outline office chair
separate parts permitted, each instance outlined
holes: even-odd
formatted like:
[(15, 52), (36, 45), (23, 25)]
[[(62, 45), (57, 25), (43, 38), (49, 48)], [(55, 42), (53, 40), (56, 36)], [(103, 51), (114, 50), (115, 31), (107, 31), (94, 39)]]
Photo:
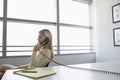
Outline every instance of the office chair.
[(50, 63), (50, 61), (44, 66), (47, 67), (48, 67)]
[(3, 78), (1, 77), (5, 74), (2, 72), (0, 72), (0, 80)]

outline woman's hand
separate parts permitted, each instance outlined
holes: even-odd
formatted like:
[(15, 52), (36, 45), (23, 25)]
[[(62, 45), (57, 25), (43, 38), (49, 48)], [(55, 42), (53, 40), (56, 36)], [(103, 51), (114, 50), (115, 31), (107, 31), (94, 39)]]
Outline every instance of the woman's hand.
[(36, 52), (40, 50), (41, 46), (40, 44), (36, 44), (33, 49), (34, 52)]

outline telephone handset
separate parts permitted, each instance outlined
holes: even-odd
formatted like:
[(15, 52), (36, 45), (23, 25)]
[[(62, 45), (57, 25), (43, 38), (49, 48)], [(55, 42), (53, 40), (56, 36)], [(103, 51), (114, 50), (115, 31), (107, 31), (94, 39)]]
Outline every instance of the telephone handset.
[[(49, 41), (49, 39), (47, 38), (42, 42), (39, 44), (42, 45), (40, 44), (44, 45), (48, 43)], [(45, 44), (43, 44), (43, 43), (44, 43)]]

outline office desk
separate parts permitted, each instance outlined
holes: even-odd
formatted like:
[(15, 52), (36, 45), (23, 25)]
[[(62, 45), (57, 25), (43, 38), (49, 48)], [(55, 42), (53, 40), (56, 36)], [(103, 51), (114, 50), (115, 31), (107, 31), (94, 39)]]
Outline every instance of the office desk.
[[(120, 74), (118, 71), (116, 75), (116, 73), (112, 73), (108, 71), (112, 69), (113, 71), (116, 66), (114, 66), (118, 64), (113, 62), (111, 63), (106, 62), (108, 63), (98, 63), (90, 64), (86, 64), (80, 65), (82, 64), (74, 65), (70, 65), (73, 66), (82, 68), (80, 69), (75, 69), (61, 66), (57, 66), (44, 68), (38, 68), (41, 70), (49, 70), (57, 72), (55, 75), (53, 75), (45, 77), (38, 79), (34, 79), (26, 77), (20, 75), (14, 74), (13, 73), (14, 70), (7, 70), (5, 74), (2, 79), (3, 80), (120, 80)], [(114, 64), (113, 68), (112, 66), (112, 68), (108, 68), (107, 70), (107, 67), (110, 65), (112, 65)], [(95, 66), (99, 64), (99, 65), (101, 66), (97, 67)], [(106, 66), (107, 64), (108, 66)]]

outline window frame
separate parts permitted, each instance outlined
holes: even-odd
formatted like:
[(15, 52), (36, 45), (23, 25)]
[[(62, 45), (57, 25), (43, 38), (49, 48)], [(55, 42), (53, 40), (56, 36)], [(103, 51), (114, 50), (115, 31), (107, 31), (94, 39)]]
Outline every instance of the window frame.
[[(1, 45), (0, 46), (1, 49), (0, 49), (0, 58), (2, 56), (2, 40), (1, 41), (0, 43), (1, 43)], [(3, 26), (2, 25), (0, 25), (1, 27), (0, 29), (2, 28), (2, 30), (0, 32), (2, 32), (0, 33), (1, 35), (0, 37), (2, 37), (2, 33), (4, 32), (2, 31), (3, 30)], [(1, 24), (4, 22), (0, 21)], [(1, 38), (1, 39), (3, 39)]]

